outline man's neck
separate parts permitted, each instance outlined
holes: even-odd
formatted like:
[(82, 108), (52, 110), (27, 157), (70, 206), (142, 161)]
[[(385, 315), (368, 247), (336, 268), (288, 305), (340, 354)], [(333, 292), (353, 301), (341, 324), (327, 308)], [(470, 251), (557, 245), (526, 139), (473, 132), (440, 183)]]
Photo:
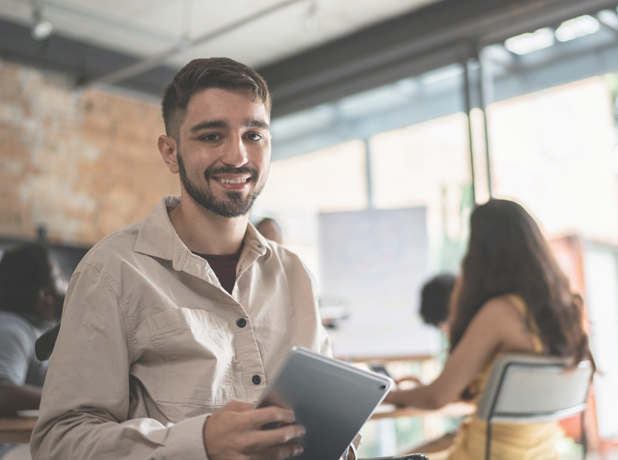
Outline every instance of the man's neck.
[(169, 214), (171, 222), (181, 240), (191, 251), (202, 254), (223, 255), (236, 253), (240, 249), (247, 227), (248, 215), (232, 218), (228, 218), (216, 215), (200, 206), (188, 196), (184, 195), (178, 205)]

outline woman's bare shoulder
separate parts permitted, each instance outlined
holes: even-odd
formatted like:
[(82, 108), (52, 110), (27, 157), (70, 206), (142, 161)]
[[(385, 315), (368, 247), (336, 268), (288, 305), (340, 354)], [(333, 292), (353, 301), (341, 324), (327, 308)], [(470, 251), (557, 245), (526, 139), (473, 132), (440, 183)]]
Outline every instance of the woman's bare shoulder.
[(510, 321), (513, 319), (521, 319), (521, 316), (517, 308), (508, 296), (498, 296), (500, 297), (495, 297), (485, 302), (479, 310), (476, 316), (480, 319), (486, 319), (494, 321), (497, 319), (502, 319)]
[(520, 330), (521, 318), (515, 306), (508, 301), (506, 297), (495, 297), (485, 302), (474, 316), (467, 328), (466, 333), (474, 337), (481, 335), (487, 339), (495, 340), (500, 344), (504, 339), (505, 333), (510, 332), (515, 324)]
[(502, 296), (493, 298), (486, 302), (481, 308), (474, 319), (480, 322), (480, 327), (490, 328), (494, 333), (499, 335), (500, 339), (500, 348), (504, 351), (517, 351), (526, 352), (534, 350), (534, 345), (531, 338), (531, 333), (525, 319), (513, 300), (508, 296)]

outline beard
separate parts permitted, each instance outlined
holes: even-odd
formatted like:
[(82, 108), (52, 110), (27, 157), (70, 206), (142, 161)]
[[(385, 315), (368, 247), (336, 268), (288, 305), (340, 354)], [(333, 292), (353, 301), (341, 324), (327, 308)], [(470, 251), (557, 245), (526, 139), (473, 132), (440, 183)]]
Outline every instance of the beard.
[(238, 168), (231, 166), (225, 166), (217, 168), (210, 167), (204, 172), (204, 176), (207, 183), (210, 184), (210, 180), (215, 180), (212, 176), (216, 174), (251, 174), (250, 180), (256, 183), (255, 189), (250, 195), (245, 198), (243, 193), (238, 191), (226, 191), (227, 200), (217, 198), (211, 191), (210, 187), (206, 189), (202, 189), (194, 183), (189, 178), (180, 153), (178, 151), (177, 158), (179, 170), (179, 174), (182, 185), (191, 198), (202, 207), (216, 215), (228, 218), (239, 217), (247, 214), (251, 209), (255, 201), (265, 186), (266, 180), (258, 184), (259, 174), (257, 169), (244, 166)]

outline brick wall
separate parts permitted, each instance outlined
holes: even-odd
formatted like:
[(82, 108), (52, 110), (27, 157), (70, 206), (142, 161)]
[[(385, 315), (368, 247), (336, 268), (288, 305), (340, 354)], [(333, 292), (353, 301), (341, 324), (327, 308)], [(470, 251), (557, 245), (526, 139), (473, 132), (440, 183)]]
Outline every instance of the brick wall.
[(0, 61), (0, 235), (34, 238), (38, 225), (46, 225), (50, 240), (69, 244), (90, 245), (119, 228), (144, 218), (165, 194), (179, 194), (178, 178), (168, 171), (157, 150), (157, 138), (164, 130), (157, 101), (141, 99), (126, 94), (98, 88), (75, 89), (71, 80), (61, 75)]

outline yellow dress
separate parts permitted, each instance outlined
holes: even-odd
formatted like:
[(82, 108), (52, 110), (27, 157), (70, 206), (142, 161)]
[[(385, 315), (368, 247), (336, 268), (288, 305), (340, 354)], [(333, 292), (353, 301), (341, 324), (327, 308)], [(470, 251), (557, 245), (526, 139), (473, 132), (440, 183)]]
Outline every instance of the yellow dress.
[[(559, 458), (555, 446), (560, 431), (557, 421), (532, 424), (492, 423), (491, 460), (553, 460)], [(463, 422), (452, 446), (446, 451), (434, 454), (426, 454), (431, 460), (447, 459), (452, 460), (485, 460), (486, 436), (487, 423), (474, 415)], [(531, 332), (535, 353), (539, 354), (543, 352), (543, 345), (533, 318), (529, 316), (523, 299), (515, 295), (507, 295), (506, 298), (515, 306), (526, 321)], [(483, 371), (478, 374), (473, 383), (473, 387), (478, 389), (474, 401), (477, 405), (484, 389), (492, 366), (499, 353), (498, 352)]]

